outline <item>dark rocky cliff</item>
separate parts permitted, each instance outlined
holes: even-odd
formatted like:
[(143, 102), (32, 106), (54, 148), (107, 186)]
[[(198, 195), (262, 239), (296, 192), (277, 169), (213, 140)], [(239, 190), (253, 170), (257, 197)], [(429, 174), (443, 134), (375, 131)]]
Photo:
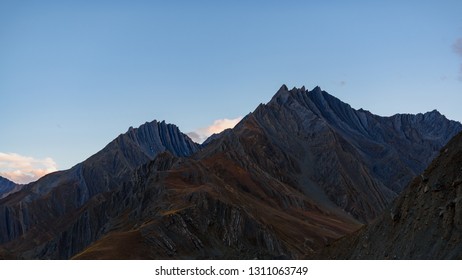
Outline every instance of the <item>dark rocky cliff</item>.
[(375, 221), (357, 232), (334, 243), (320, 254), (315, 256), (319, 258), (341, 259), (462, 259), (462, 133), (455, 137), (442, 149), (440, 154), (422, 174), (414, 179), (393, 204)]

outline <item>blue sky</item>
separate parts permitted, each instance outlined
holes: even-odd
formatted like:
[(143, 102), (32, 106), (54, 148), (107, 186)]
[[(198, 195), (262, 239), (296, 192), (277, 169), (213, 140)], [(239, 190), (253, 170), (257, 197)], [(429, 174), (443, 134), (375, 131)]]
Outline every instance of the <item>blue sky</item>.
[(178, 125), (183, 132), (204, 131), (217, 120), (239, 118), (252, 111), (260, 103), (268, 102), (281, 85), (312, 88), (317, 85), (356, 108), (363, 108), (380, 115), (424, 112), (437, 109), (451, 119), (462, 121), (462, 16), (462, 1), (171, 1), (18, 1), (0, 0), (0, 129), (0, 174), (12, 172), (15, 167), (7, 162), (16, 160), (31, 169), (44, 162), (40, 170), (66, 169), (88, 158), (129, 127), (157, 119)]

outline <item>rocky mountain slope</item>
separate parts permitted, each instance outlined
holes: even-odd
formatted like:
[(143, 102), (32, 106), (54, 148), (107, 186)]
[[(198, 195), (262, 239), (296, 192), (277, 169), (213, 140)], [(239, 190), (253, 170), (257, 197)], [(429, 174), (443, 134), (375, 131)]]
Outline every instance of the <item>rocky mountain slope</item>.
[[(176, 193), (167, 211), (169, 219), (159, 215), (151, 216), (149, 224), (155, 224), (156, 228), (151, 233), (138, 229), (136, 241), (151, 245), (144, 247), (145, 258), (194, 258), (199, 257), (232, 258), (272, 257), (301, 258), (357, 228), (359, 224), (350, 218), (354, 214), (365, 220), (381, 212), (394, 197), (394, 193), (379, 176), (374, 176), (373, 167), (367, 163), (380, 160), (379, 156), (372, 153), (366, 154), (372, 158), (364, 157), (365, 146), (380, 147), (384, 158), (401, 164), (389, 167), (389, 174), (410, 176), (409, 171), (423, 169), (428, 159), (423, 155), (416, 155), (422, 161), (419, 166), (409, 165), (408, 169), (399, 169), (403, 165), (408, 167), (405, 156), (399, 158), (397, 151), (411, 149), (415, 139), (422, 139), (416, 145), (432, 155), (438, 151), (428, 147), (440, 146), (444, 136), (433, 137), (432, 133), (437, 134), (447, 129), (460, 130), (460, 124), (446, 120), (436, 112), (415, 116), (380, 118), (369, 113), (357, 111), (317, 88), (310, 92), (300, 89), (289, 91), (284, 86), (267, 105), (261, 105), (233, 129), (224, 132), (179, 167), (173, 165), (164, 179), (152, 181), (144, 187), (156, 189), (155, 184), (161, 182), (168, 192)], [(134, 227), (129, 230), (109, 234), (80, 254), (75, 258), (109, 258), (127, 250), (116, 246), (118, 240), (125, 240), (132, 236)], [(238, 214), (236, 219), (207, 208), (218, 203), (225, 209), (233, 209)], [(363, 113), (363, 121), (371, 123), (376, 131), (365, 136), (352, 137), (367, 130), (357, 124)], [(266, 228), (256, 236), (246, 229), (248, 223)], [(408, 137), (401, 127), (410, 127), (416, 131), (414, 138)], [(165, 223), (174, 226), (174, 233), (168, 228), (157, 228)], [(338, 198), (339, 193), (346, 193), (344, 205)], [(236, 238), (232, 242), (226, 239), (230, 231)], [(199, 191), (201, 199), (191, 201), (191, 197), (197, 197)], [(204, 225), (196, 222), (204, 219), (209, 222)], [(258, 239), (259, 234), (271, 239)], [(209, 251), (210, 246), (217, 249), (213, 253)], [(443, 119), (439, 127), (433, 125)], [(170, 248), (158, 244), (170, 244)], [(235, 219), (243, 220), (236, 225)], [(160, 202), (152, 204), (159, 208)], [(388, 142), (402, 144), (394, 146)]]
[[(145, 124), (136, 129), (130, 128), (127, 133), (122, 134), (110, 143), (103, 149), (85, 161), (68, 170), (57, 172), (47, 175), (36, 182), (24, 186), (20, 192), (12, 194), (0, 201), (0, 244), (15, 240), (22, 244), (16, 249), (21, 250), (21, 246), (27, 246), (21, 242), (29, 236), (36, 238), (30, 246), (36, 248), (57, 240), (63, 242), (54, 249), (60, 252), (53, 251), (49, 256), (45, 253), (30, 256), (30, 258), (46, 257), (59, 258), (69, 258), (74, 252), (82, 249), (93, 241), (95, 237), (89, 238), (78, 233), (73, 233), (79, 241), (74, 247), (67, 248), (68, 244), (63, 241), (62, 231), (79, 220), (79, 209), (100, 194), (119, 188), (132, 179), (133, 172), (140, 166), (154, 159), (157, 154), (166, 151), (178, 156), (183, 156), (191, 154), (198, 150), (199, 145), (191, 141), (186, 135), (182, 134), (176, 126), (162, 122), (153, 121)], [(66, 225), (60, 226), (61, 222)]]
[(422, 174), (414, 179), (389, 209), (373, 223), (363, 228), (351, 236), (346, 237), (334, 243), (318, 257), (340, 259), (462, 259), (462, 132), (455, 137), (442, 149), (440, 154)]
[(15, 183), (5, 178), (0, 176), (0, 199), (8, 195), (13, 192), (18, 191), (21, 186), (21, 185)]
[(277, 178), (282, 177), (304, 192), (308, 196), (317, 200), (333, 202), (336, 206), (363, 222), (369, 221), (382, 211), (410, 180), (427, 166), (445, 143), (462, 128), (461, 123), (450, 121), (436, 111), (415, 115), (397, 115), (390, 117), (380, 117), (363, 110), (356, 110), (325, 92), (318, 87), (311, 91), (293, 88), (290, 92), (284, 85), (268, 104), (259, 106), (241, 125), (235, 128), (236, 133), (249, 134), (259, 131), (267, 141), (261, 145), (247, 135), (243, 136), (247, 141), (247, 154), (253, 155), (253, 160)]
[(6, 258), (154, 258), (303, 258), (337, 239), (358, 229), (362, 223), (372, 220), (384, 210), (414, 175), (420, 173), (446, 142), (462, 128), (460, 123), (450, 121), (436, 111), (423, 114), (380, 117), (363, 110), (356, 110), (318, 88), (310, 91), (283, 86), (267, 105), (262, 104), (235, 127), (205, 142), (201, 149), (173, 126), (155, 122), (127, 132), (116, 139), (100, 152), (68, 171), (52, 174), (29, 186), (26, 190), (0, 201), (0, 228), (0, 252)]

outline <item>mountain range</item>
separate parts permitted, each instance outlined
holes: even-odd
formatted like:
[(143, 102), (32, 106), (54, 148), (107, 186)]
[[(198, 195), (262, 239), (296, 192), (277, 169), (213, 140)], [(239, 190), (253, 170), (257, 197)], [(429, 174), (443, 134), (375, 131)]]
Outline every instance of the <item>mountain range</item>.
[(261, 104), (234, 127), (210, 138), (201, 145), (194, 143), (174, 125), (153, 121), (120, 135), (99, 152), (71, 169), (50, 174), (35, 182), (22, 187), (21, 191), (9, 195), (0, 200), (0, 257), (11, 259), (108, 259), (279, 258), (307, 258), (338, 240), (357, 231), (384, 213), (396, 198), (400, 199), (408, 182), (422, 172), (452, 137), (462, 130), (462, 124), (447, 119), (436, 110), (423, 114), (399, 114), (389, 117), (380, 117), (362, 109), (357, 110), (317, 87), (310, 91), (300, 88), (288, 89), (284, 84), (267, 104)]

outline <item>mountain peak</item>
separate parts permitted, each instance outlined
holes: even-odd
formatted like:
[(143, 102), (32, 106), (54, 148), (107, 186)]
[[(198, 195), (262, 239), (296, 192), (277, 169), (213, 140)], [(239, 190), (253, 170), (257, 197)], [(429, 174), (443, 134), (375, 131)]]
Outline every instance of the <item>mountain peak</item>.
[(435, 109), (431, 111), (425, 113), (424, 115), (433, 116), (444, 116), (437, 110)]
[(163, 151), (166, 149), (176, 156), (187, 156), (198, 150), (198, 145), (193, 142), (189, 137), (182, 133), (176, 125), (168, 123), (164, 120), (160, 121), (155, 120), (145, 123), (137, 128), (130, 127), (126, 134), (121, 137), (127, 136), (151, 158), (155, 157), (158, 153)]
[(285, 84), (283, 84), (273, 97), (270, 102), (271, 103), (275, 102), (280, 105), (286, 103), (290, 96), (292, 96), (298, 94), (304, 94), (308, 93), (304, 85), (300, 88), (294, 87), (290, 90), (288, 88)]
[(288, 98), (292, 91), (289, 91), (288, 87), (284, 84), (283, 84), (273, 97), (269, 103), (271, 103), (275, 102), (279, 104), (282, 104), (286, 102)]
[(322, 93), (322, 89), (318, 86), (314, 87), (316, 88), (313, 88), (312, 92), (315, 93)]
[(278, 91), (278, 92), (283, 91), (288, 91), (288, 87), (284, 84), (283, 84)]

